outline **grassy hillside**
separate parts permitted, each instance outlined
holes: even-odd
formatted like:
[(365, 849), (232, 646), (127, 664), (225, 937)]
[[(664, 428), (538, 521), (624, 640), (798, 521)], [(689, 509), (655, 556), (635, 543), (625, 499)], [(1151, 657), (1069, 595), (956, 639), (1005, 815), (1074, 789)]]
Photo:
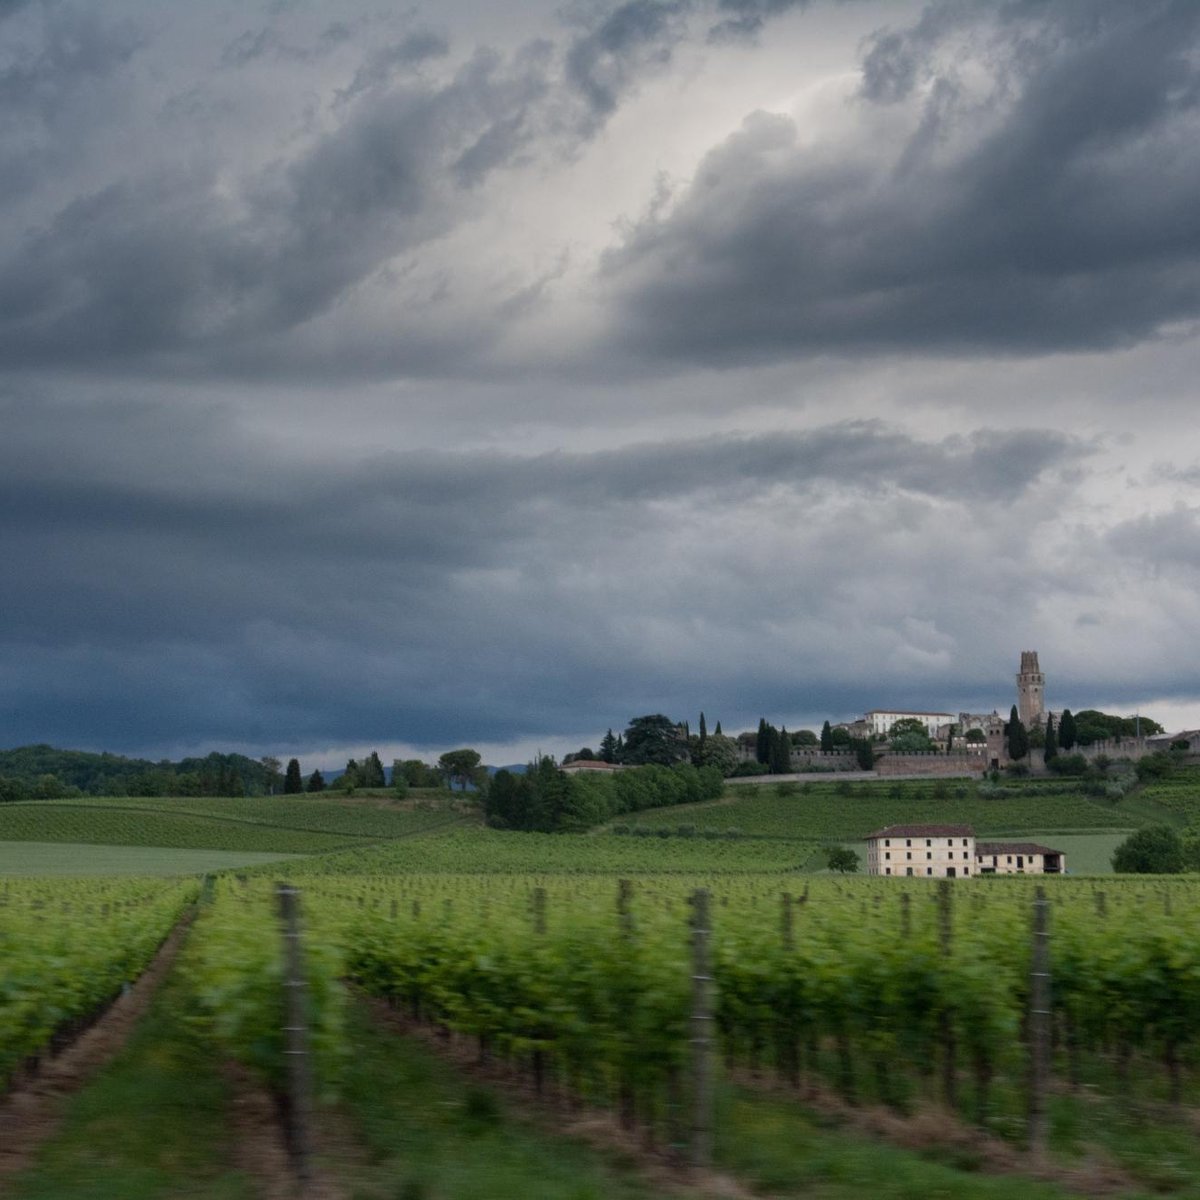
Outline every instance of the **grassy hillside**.
[(940, 796), (935, 784), (901, 785), (882, 780), (854, 784), (847, 795), (834, 784), (811, 785), (790, 795), (780, 795), (774, 786), (728, 788), (722, 800), (631, 815), (623, 819), (631, 828), (672, 829), (689, 826), (697, 832), (738, 830), (743, 836), (767, 839), (861, 839), (871, 831), (889, 824), (950, 822), (969, 824), (982, 836), (1016, 835), (1057, 830), (1134, 829), (1152, 820), (1142, 805), (1137, 813), (1107, 800), (1092, 800), (1072, 785), (1057, 792), (1042, 792), (1037, 784), (1011, 789), (1012, 794), (986, 799), (975, 784), (943, 785)]
[(293, 856), (276, 852), (266, 852), (65, 843), (61, 842), (45, 843), (22, 841), (0, 841), (0, 878), (27, 877), (67, 877), (136, 875), (141, 876), (168, 876), (198, 874), (258, 866), (268, 863), (280, 864), (295, 861)]
[(0, 804), (0, 841), (56, 842), (303, 854), (317, 853), (401, 838), (466, 819), (459, 806), (384, 805), (347, 800), (328, 800), (303, 797), (252, 798), (113, 799), (101, 798)]

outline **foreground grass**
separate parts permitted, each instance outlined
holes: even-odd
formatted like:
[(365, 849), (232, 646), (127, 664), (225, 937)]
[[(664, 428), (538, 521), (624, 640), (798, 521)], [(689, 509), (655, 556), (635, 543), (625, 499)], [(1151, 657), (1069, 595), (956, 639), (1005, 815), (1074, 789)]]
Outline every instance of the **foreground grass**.
[(252, 1200), (255, 1194), (247, 1177), (230, 1166), (226, 1094), (210, 1050), (193, 1036), (182, 1016), (178, 986), (169, 981), (124, 1051), (69, 1102), (63, 1129), (43, 1146), (33, 1169), (14, 1180), (5, 1195), (14, 1200), (152, 1200), (185, 1196), (195, 1200)]

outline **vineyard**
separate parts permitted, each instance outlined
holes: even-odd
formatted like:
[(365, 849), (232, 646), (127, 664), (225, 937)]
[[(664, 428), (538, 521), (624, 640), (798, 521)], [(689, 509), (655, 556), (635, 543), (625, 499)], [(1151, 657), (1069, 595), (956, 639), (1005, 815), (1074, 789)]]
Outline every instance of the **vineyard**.
[[(397, 879), (313, 875), (303, 882), (316, 1060), (323, 1085), (334, 1088), (345, 1056), (342, 976), (417, 1017), (474, 1040), (482, 1051), (525, 1062), (540, 1088), (556, 1087), (615, 1107), (668, 1139), (690, 1106), (687, 1077), (694, 1001), (690, 899), (701, 885), (711, 892), (713, 1010), (721, 1057), (730, 1068), (769, 1070), (793, 1085), (835, 1087), (847, 1100), (869, 1100), (902, 1108), (935, 1097), (973, 1121), (1004, 1131), (1021, 1104), (1028, 1072), (1032, 880), (935, 889), (902, 881), (812, 881), (798, 894), (763, 876), (662, 877), (617, 887), (612, 879), (566, 880), (559, 876), (412, 875)], [(1055, 1071), (1063, 1082), (1132, 1100), (1178, 1103), (1195, 1094), (1200, 1038), (1200, 949), (1186, 931), (1200, 915), (1200, 887), (1191, 882), (1076, 884), (1056, 880), (1050, 905)], [(280, 947), (270, 919), (271, 884), (223, 879), (188, 954), (197, 997), (225, 1051), (266, 1073), (278, 1069)]]
[(68, 881), (6, 880), (0, 887), (0, 1078), (7, 1081), (20, 1066), (51, 1048), (56, 1038), (69, 1033), (140, 974), (160, 944), (199, 891), (196, 881)]

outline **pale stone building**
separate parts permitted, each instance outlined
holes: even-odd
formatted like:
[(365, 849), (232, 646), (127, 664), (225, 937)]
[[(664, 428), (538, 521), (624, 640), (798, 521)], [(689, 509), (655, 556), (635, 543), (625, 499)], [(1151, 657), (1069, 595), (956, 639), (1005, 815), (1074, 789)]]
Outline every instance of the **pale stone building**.
[(1029, 842), (978, 842), (970, 825), (894, 825), (868, 835), (867, 872), (872, 875), (950, 878), (986, 874), (1063, 874), (1066, 869), (1064, 852)]
[(944, 726), (954, 721), (953, 714), (942, 712), (926, 712), (902, 710), (868, 710), (863, 719), (863, 723), (871, 736), (886, 736), (897, 721), (914, 718), (921, 721), (930, 737), (935, 738)]
[(868, 835), (867, 842), (868, 849), (867, 866), (868, 874), (886, 876), (955, 877), (972, 875), (975, 861), (975, 839), (972, 827), (967, 825), (897, 825), (886, 827)]

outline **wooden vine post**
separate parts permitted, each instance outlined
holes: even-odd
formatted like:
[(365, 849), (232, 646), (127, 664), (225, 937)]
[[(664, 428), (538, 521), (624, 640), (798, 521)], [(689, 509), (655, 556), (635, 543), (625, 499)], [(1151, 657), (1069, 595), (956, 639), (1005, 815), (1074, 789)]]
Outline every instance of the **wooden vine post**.
[(1031, 1152), (1039, 1156), (1045, 1153), (1047, 1136), (1046, 1100), (1050, 1071), (1051, 1033), (1051, 1005), (1049, 943), (1049, 906), (1046, 900), (1044, 888), (1039, 886), (1036, 890), (1033, 911), (1030, 984), (1029, 1037), (1030, 1062), (1029, 1081), (1028, 1139)]
[(702, 888), (692, 893), (692, 974), (691, 1057), (693, 1096), (692, 1125), (690, 1143), (690, 1163), (694, 1169), (706, 1169), (711, 1165), (713, 1132), (712, 1030), (712, 983), (710, 946), (709, 891)]
[[(957, 1041), (953, 1009), (949, 1004), (945, 1012), (945, 1026), (942, 1034), (943, 1050), (943, 1094), (946, 1105), (953, 1110), (957, 1105)], [(946, 878), (939, 880), (937, 898), (940, 949), (943, 958), (949, 960), (953, 953), (953, 932), (952, 883)]]
[(299, 890), (287, 884), (279, 883), (276, 888), (282, 929), (284, 955), (285, 1049), (287, 1072), (287, 1133), (289, 1149), (302, 1194), (306, 1193), (312, 1181), (310, 1135), (312, 1086), (311, 1063), (308, 1046), (308, 999), (299, 922)]

